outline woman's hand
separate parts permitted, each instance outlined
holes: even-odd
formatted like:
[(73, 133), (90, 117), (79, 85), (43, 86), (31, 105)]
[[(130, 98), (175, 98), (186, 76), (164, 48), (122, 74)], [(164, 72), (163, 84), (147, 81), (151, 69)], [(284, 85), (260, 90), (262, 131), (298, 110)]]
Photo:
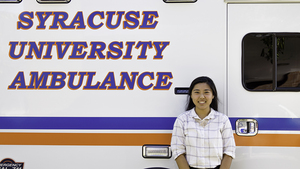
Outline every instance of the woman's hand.
[(175, 160), (179, 168), (180, 169), (190, 169), (189, 165), (185, 157), (185, 154), (182, 154), (178, 156)]
[(224, 153), (223, 158), (221, 164), (220, 169), (230, 169), (231, 164), (232, 160), (232, 157), (225, 154)]

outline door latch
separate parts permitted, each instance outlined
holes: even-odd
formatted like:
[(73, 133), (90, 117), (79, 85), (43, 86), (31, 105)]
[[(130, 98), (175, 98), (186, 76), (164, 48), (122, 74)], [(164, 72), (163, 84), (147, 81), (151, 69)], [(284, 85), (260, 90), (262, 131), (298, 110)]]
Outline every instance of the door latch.
[(240, 136), (255, 136), (258, 132), (258, 124), (257, 120), (253, 119), (238, 119), (236, 122), (236, 134)]

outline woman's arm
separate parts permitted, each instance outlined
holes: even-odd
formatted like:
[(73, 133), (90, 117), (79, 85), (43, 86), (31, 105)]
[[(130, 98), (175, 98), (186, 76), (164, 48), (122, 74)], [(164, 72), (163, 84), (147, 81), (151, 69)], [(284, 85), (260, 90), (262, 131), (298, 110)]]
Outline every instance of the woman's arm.
[(185, 154), (182, 154), (180, 155), (175, 159), (177, 164), (179, 168), (180, 169), (190, 169), (190, 168), (187, 161), (185, 157)]
[(230, 169), (230, 168), (233, 158), (235, 158), (235, 149), (236, 147), (234, 138), (231, 124), (228, 118), (228, 116), (224, 126), (222, 133), (223, 145), (223, 158), (221, 162), (221, 166), (220, 169)]
[(230, 169), (231, 164), (232, 160), (232, 157), (225, 154), (224, 153), (223, 158), (221, 164), (220, 169)]

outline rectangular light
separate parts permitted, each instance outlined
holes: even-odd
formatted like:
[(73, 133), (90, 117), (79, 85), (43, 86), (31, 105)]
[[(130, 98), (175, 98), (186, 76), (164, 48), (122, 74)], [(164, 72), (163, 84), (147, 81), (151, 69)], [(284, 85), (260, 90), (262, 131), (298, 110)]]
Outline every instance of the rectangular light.
[(144, 145), (142, 149), (142, 156), (145, 158), (171, 158), (172, 154), (171, 150), (170, 145)]
[(37, 0), (38, 3), (68, 3), (72, 0)]
[(198, 0), (162, 0), (166, 3), (193, 3), (197, 1)]
[(181, 95), (187, 95), (189, 92), (189, 87), (175, 87), (174, 91), (176, 93), (174, 94)]
[(19, 3), (23, 0), (0, 0), (0, 3)]

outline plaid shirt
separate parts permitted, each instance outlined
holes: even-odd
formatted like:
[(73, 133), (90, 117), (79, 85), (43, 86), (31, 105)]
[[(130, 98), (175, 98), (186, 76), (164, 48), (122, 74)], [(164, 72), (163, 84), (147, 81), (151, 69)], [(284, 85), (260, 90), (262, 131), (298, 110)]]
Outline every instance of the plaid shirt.
[(199, 118), (194, 109), (192, 109), (179, 115), (174, 124), (172, 137), (171, 144), (172, 151), (175, 159), (182, 154), (186, 154), (187, 161), (191, 167), (200, 168), (213, 168), (221, 164), (221, 162), (224, 153), (234, 158), (235, 156), (235, 143), (232, 130), (231, 124), (227, 116), (212, 109), (209, 115), (202, 120)]

